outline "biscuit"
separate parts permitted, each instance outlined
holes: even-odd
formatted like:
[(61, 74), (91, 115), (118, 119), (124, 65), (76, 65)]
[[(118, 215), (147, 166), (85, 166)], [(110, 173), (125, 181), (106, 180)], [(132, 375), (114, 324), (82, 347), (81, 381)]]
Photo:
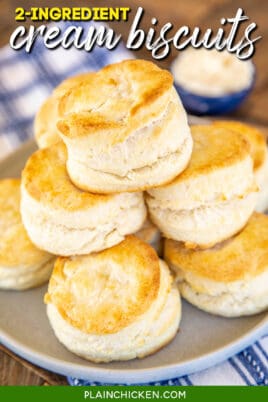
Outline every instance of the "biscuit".
[(85, 256), (79, 256), (67, 258), (60, 257), (56, 262), (45, 298), (49, 320), (57, 338), (67, 349), (80, 356), (95, 362), (108, 362), (114, 360), (126, 360), (143, 357), (153, 353), (169, 342), (175, 335), (178, 329), (181, 315), (180, 295), (166, 264), (158, 258), (157, 254), (151, 247), (134, 236), (127, 236), (125, 240), (112, 248)]
[(260, 189), (258, 197), (258, 201), (255, 210), (259, 212), (265, 212), (268, 208), (268, 150), (265, 137), (259, 130), (254, 127), (250, 125), (235, 121), (214, 121), (213, 124), (217, 126), (224, 127), (228, 128), (236, 132), (245, 136), (250, 145), (250, 149), (251, 155), (253, 159), (254, 165), (254, 171), (256, 179), (256, 182)]
[(67, 170), (71, 179), (79, 188), (96, 193), (110, 193), (126, 191), (139, 191), (166, 183), (176, 177), (188, 164), (192, 149), (192, 141), (185, 112), (177, 93), (173, 86), (173, 77), (168, 71), (162, 70), (152, 63), (141, 60), (127, 60), (120, 63), (107, 66), (83, 83), (77, 85), (63, 95), (59, 102), (59, 114), (61, 118), (57, 125), (68, 150)]
[(243, 230), (232, 238), (208, 250), (192, 250), (185, 248), (182, 243), (171, 240), (165, 240), (165, 259), (171, 269), (175, 272), (178, 285), (182, 297), (197, 307), (210, 313), (230, 317), (236, 317), (246, 315), (255, 314), (268, 308), (268, 216), (255, 212)]
[(249, 153), (249, 145), (243, 137), (239, 135), (234, 136), (232, 131), (220, 127), (203, 125), (201, 126), (192, 126), (192, 133), (194, 144), (192, 159), (187, 169), (172, 182), (164, 186), (149, 190), (146, 199), (149, 209), (150, 217), (153, 223), (158, 226), (165, 237), (184, 242), (189, 247), (198, 247), (207, 248), (233, 235), (243, 228), (253, 211), (257, 201), (257, 188), (254, 181), (253, 163)]
[(55, 257), (48, 253), (40, 250), (35, 247), (30, 240), (22, 224), (20, 213), (20, 179), (4, 179), (0, 181), (0, 289), (6, 289), (21, 290), (39, 286), (46, 282), (49, 278), (54, 264)]
[(34, 132), (35, 138), (39, 148), (47, 147), (57, 143), (62, 140), (61, 139), (56, 125), (58, 121), (58, 102), (60, 97), (64, 95), (65, 92), (69, 90), (75, 85), (86, 80), (89, 75), (94, 74), (89, 72), (70, 77), (63, 81), (60, 85), (56, 87), (51, 95), (45, 100), (36, 114), (34, 122)]
[(66, 147), (62, 142), (50, 147), (39, 150), (30, 157), (22, 173), (22, 190), (21, 211), (23, 222), (30, 238), (37, 247), (58, 255), (66, 256), (78, 254), (85, 254), (110, 247), (122, 241), (126, 235), (138, 231), (146, 218), (146, 210), (142, 193), (129, 193), (105, 195), (98, 195), (82, 191), (73, 185), (68, 176), (66, 169)]

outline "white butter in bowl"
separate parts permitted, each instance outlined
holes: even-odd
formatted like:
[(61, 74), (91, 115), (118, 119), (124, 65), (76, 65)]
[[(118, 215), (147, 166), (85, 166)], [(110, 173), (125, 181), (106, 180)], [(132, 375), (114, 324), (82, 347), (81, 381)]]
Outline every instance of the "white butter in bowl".
[(179, 56), (174, 60), (171, 66), (171, 71), (174, 77), (174, 82), (177, 89), (187, 111), (197, 114), (222, 114), (230, 111), (237, 107), (248, 95), (254, 85), (255, 69), (252, 61), (241, 61), (235, 55), (226, 51), (222, 51), (191, 48), (181, 52)]

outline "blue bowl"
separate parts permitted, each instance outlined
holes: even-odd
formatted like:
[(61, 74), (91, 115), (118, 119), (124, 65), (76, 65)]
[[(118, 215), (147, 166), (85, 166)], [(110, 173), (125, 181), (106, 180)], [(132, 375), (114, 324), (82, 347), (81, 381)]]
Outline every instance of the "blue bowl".
[[(252, 62), (253, 69), (252, 78), (249, 86), (242, 90), (228, 94), (220, 96), (215, 96), (215, 97), (199, 95), (192, 92), (186, 89), (182, 85), (177, 84), (174, 76), (174, 85), (187, 112), (192, 114), (199, 115), (220, 115), (228, 113), (235, 110), (248, 96), (252, 90), (254, 86), (255, 82), (255, 68)], [(171, 71), (172, 73), (172, 66)]]

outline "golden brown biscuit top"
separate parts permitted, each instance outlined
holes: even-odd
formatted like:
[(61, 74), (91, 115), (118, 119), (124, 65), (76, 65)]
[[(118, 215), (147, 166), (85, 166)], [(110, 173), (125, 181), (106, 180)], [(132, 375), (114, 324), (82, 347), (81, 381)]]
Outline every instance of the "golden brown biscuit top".
[(265, 136), (257, 129), (250, 125), (235, 121), (221, 121), (215, 121), (212, 123), (218, 127), (221, 127), (229, 129), (243, 135), (250, 144), (250, 152), (254, 162), (254, 169), (257, 169), (262, 166), (265, 160), (266, 154), (267, 153)]
[(3, 267), (15, 267), (28, 265), (32, 265), (44, 262), (44, 263), (52, 257), (45, 251), (38, 250), (31, 242), (25, 230), (21, 220), (20, 211), (20, 179), (5, 179), (0, 181), (0, 265)]
[(39, 140), (44, 136), (46, 141), (46, 146), (52, 145), (58, 141), (61, 141), (58, 130), (56, 125), (58, 121), (59, 117), (58, 112), (58, 102), (59, 98), (65, 94), (65, 92), (69, 90), (74, 86), (82, 82), (84, 82), (94, 73), (88, 72), (73, 76), (66, 79), (55, 88), (51, 96), (47, 98), (41, 106), (36, 115), (34, 125), (35, 137)]
[(51, 205), (55, 208), (64, 209), (70, 211), (75, 211), (92, 207), (97, 204), (107, 202), (117, 195), (108, 195), (94, 194), (78, 189), (71, 181), (67, 173), (66, 167), (67, 153), (65, 145), (61, 142), (48, 148), (40, 149), (30, 156), (22, 173), (22, 184), (31, 197), (38, 201), (47, 205)]
[(85, 256), (78, 256), (65, 258), (59, 257), (56, 262), (49, 284), (48, 291), (45, 297), (45, 303), (51, 303), (56, 306), (63, 318), (73, 326), (86, 333), (95, 334), (111, 334), (119, 331), (132, 323), (148, 310), (158, 295), (160, 283), (160, 268), (158, 256), (151, 247), (134, 236), (127, 236), (125, 240), (119, 244), (103, 251)]
[(249, 145), (243, 136), (238, 135), (234, 136), (232, 131), (228, 129), (211, 125), (193, 125), (191, 128), (191, 132), (193, 139), (193, 150), (191, 159), (188, 166), (170, 185), (178, 183), (187, 179), (193, 178), (197, 176), (207, 174), (216, 170), (231, 166), (243, 160), (249, 156)]
[(89, 79), (71, 88), (59, 101), (59, 113), (62, 119), (58, 124), (58, 128), (64, 136), (72, 138), (96, 133), (102, 130), (124, 131), (120, 138), (126, 134), (125, 129), (131, 124), (133, 130), (135, 127), (135, 119), (143, 120), (145, 115), (156, 116), (166, 108), (167, 99), (164, 95), (169, 94), (173, 84), (173, 77), (168, 71), (160, 69), (153, 63), (142, 60), (125, 60), (125, 61), (107, 66), (96, 73)]
[(210, 249), (204, 250), (196, 250), (188, 249), (180, 242), (169, 240), (165, 240), (165, 259), (175, 267), (184, 272), (189, 272), (205, 278), (220, 282), (231, 282), (257, 276), (268, 269), (268, 216), (258, 213), (254, 213), (250, 219), (246, 227), (238, 234), (225, 242), (221, 243)]
[(82, 73), (69, 77), (61, 82), (56, 88), (54, 88), (52, 95), (55, 98), (59, 98), (62, 96), (73, 87), (81, 83), (86, 83), (87, 79), (91, 78), (94, 73), (95, 72), (84, 72), (86, 73)]

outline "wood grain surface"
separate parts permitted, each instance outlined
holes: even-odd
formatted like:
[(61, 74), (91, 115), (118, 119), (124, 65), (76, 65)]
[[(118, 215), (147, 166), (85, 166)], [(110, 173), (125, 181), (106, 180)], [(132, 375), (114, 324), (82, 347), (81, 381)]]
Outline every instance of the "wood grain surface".
[[(14, 18), (16, 7), (28, 8), (32, 6), (55, 6), (59, 7), (64, 6), (120, 6), (131, 7), (133, 11), (127, 22), (114, 22), (110, 25), (126, 40), (135, 10), (139, 5), (145, 8), (145, 14), (141, 26), (148, 29), (151, 25), (151, 18), (155, 17), (159, 20), (158, 27), (169, 21), (177, 28), (183, 25), (198, 26), (204, 29), (210, 27), (218, 28), (221, 17), (233, 17), (238, 7), (242, 7), (245, 13), (254, 21), (258, 24), (258, 34), (263, 36), (257, 44), (254, 60), (257, 68), (257, 76), (255, 89), (249, 98), (238, 111), (234, 112), (234, 117), (263, 126), (268, 126), (268, 36), (268, 0), (207, 0), (203, 1), (197, 0), (145, 0), (141, 1), (135, 0), (121, 0), (93, 1), (83, 0), (79, 1), (59, 0), (53, 2), (49, 0), (35, 2), (26, 0), (22, 1), (7, 0), (0, 0), (0, 46), (6, 45), (12, 32), (18, 25)], [(16, 356), (2, 346), (0, 346), (0, 385), (33, 385), (66, 384), (65, 378), (38, 368)], [(169, 57), (157, 64), (163, 67), (168, 67), (172, 59), (177, 55), (177, 51), (172, 51)], [(150, 59), (150, 54), (145, 48), (136, 52), (136, 57)]]
[(0, 344), (0, 385), (66, 385), (67, 383), (66, 378), (62, 376), (55, 374), (36, 366), (16, 355), (12, 352)]

